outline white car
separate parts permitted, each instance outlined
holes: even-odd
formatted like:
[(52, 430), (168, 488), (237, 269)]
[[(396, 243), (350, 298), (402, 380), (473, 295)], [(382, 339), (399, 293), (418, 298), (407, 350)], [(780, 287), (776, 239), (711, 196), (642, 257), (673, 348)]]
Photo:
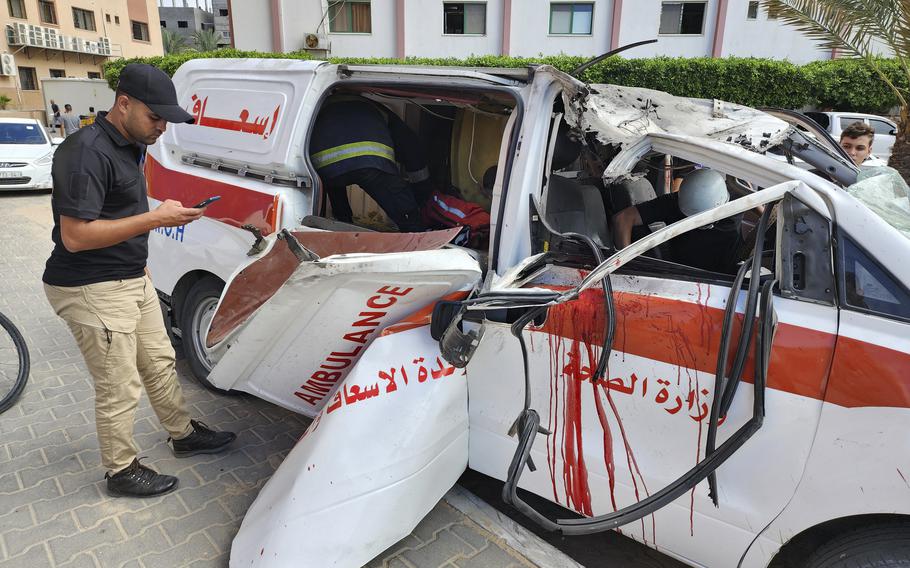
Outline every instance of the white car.
[(57, 145), (62, 142), (62, 138), (50, 138), (38, 120), (22, 118), (0, 118), (0, 190), (49, 189), (53, 186), (51, 174), (53, 155)]
[(834, 139), (839, 140), (841, 132), (851, 124), (858, 122), (863, 122), (871, 126), (875, 133), (872, 149), (874, 155), (887, 162), (890, 156), (895, 140), (897, 125), (892, 121), (877, 115), (849, 112), (806, 112), (805, 114), (814, 120), (829, 132)]

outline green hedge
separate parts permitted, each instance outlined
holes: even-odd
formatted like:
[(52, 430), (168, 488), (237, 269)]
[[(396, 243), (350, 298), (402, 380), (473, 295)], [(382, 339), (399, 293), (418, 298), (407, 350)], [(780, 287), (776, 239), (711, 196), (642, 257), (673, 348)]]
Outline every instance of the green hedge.
[[(884, 82), (863, 61), (842, 59), (815, 62), (800, 66), (786, 61), (750, 58), (681, 58), (659, 57), (643, 59), (628, 59), (612, 57), (584, 71), (580, 79), (592, 83), (610, 83), (656, 89), (685, 97), (714, 98), (755, 107), (769, 106), (787, 108), (812, 107), (882, 113), (897, 105), (897, 100)], [(520, 58), (497, 56), (474, 56), (463, 59), (449, 58), (330, 58), (331, 63), (438, 65), (479, 67), (519, 67), (531, 64), (548, 64), (564, 71), (571, 71), (586, 61), (584, 57), (560, 55), (534, 58)], [(110, 85), (115, 88), (122, 67), (131, 62), (144, 62), (157, 66), (172, 75), (184, 61), (197, 58), (262, 58), (311, 59), (307, 53), (266, 53), (224, 49), (205, 53), (192, 52), (175, 55), (112, 61), (105, 64), (105, 75)], [(895, 60), (881, 60), (886, 72), (899, 86), (909, 87)]]

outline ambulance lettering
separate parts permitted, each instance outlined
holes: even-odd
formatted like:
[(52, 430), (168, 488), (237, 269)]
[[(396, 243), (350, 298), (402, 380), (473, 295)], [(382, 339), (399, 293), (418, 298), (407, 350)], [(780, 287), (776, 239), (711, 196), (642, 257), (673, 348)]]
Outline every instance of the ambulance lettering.
[(350, 324), (348, 332), (341, 338), (351, 344), (351, 349), (331, 352), (323, 361), (318, 370), (312, 373), (307, 381), (301, 385), (294, 395), (314, 406), (321, 402), (347, 373), (349, 369), (359, 357), (365, 345), (370, 341), (370, 337), (381, 325), (384, 317), (388, 314), (386, 310), (395, 304), (402, 297), (411, 292), (414, 288), (401, 288), (389, 286), (383, 286), (377, 290), (375, 294), (365, 301), (365, 310), (359, 312), (358, 319)]
[(185, 230), (185, 224), (184, 226), (170, 227), (159, 227), (154, 229), (155, 232), (173, 240), (180, 242), (184, 242)]
[(249, 109), (241, 109), (238, 115), (239, 120), (212, 117), (205, 115), (209, 97), (201, 98), (194, 93), (191, 98), (193, 102), (192, 112), (197, 126), (229, 130), (237, 132), (259, 135), (264, 139), (268, 139), (274, 130), (280, 113), (280, 105), (276, 106), (270, 116), (256, 116), (251, 122)]

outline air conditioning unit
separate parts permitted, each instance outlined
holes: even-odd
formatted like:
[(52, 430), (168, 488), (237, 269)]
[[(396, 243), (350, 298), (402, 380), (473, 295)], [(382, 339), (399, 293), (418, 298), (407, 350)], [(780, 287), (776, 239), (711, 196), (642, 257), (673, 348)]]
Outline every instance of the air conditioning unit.
[(29, 45), (29, 28), (28, 24), (22, 23), (13, 24), (13, 35), (14, 45)]
[(327, 37), (323, 35), (314, 34), (310, 33), (305, 35), (303, 50), (319, 50), (326, 51), (330, 50), (330, 44)]
[(17, 68), (15, 62), (14, 56), (10, 54), (0, 54), (0, 75), (7, 76), (12, 76), (17, 75)]
[(84, 46), (86, 53), (95, 54), (99, 54), (98, 43), (96, 42), (86, 40)]
[(45, 47), (44, 34), (44, 28), (40, 26), (33, 25), (29, 25), (28, 34), (28, 45), (38, 47)]
[(111, 40), (107, 37), (100, 37), (99, 40), (99, 54), (109, 56), (111, 55)]
[(70, 42), (71, 50), (79, 52), (85, 52), (85, 39), (77, 37), (73, 37)]
[(60, 49), (61, 47), (59, 39), (61, 37), (55, 29), (51, 28), (45, 28), (44, 33), (45, 42), (45, 46), (52, 49)]

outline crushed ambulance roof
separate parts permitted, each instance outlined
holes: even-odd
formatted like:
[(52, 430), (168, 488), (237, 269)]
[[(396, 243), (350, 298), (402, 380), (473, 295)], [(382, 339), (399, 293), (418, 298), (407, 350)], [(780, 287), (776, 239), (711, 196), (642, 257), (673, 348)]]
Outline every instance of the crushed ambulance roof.
[(651, 89), (602, 84), (589, 85), (589, 95), (564, 99), (567, 119), (585, 131), (594, 131), (599, 140), (606, 145), (617, 144), (624, 145), (634, 142), (649, 133), (663, 133), (700, 137), (733, 143), (761, 153), (780, 142), (786, 137), (790, 127), (786, 122), (761, 111), (745, 106), (714, 100), (686, 98)]

